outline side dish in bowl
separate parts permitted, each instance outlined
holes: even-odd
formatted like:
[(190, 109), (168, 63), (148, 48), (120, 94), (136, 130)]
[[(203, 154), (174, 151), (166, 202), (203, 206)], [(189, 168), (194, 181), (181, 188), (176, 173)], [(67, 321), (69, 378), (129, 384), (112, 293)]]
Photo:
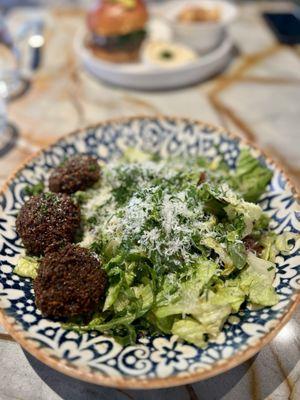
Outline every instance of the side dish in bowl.
[(188, 46), (201, 53), (208, 52), (220, 44), (226, 35), (225, 29), (235, 18), (237, 14), (237, 8), (231, 3), (224, 0), (218, 0), (214, 1), (208, 0), (193, 0), (183, 1), (174, 0), (167, 5), (168, 9), (165, 16), (173, 30), (174, 34), (178, 41), (183, 43)]
[(218, 6), (210, 7), (212, 8), (205, 7), (201, 5), (197, 6), (187, 6), (181, 10), (177, 16), (177, 22), (184, 23), (191, 24), (189, 23), (208, 22), (216, 22), (220, 21), (221, 17), (221, 12)]

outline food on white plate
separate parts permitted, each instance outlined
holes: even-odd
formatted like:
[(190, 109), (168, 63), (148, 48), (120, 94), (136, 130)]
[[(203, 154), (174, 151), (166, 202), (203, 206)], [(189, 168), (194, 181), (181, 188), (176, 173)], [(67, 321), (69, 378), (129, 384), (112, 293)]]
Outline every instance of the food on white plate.
[(163, 41), (149, 41), (145, 46), (143, 52), (143, 60), (146, 64), (157, 67), (166, 68), (172, 68), (184, 65), (194, 61), (197, 57), (196, 52), (186, 46), (177, 44), (171, 42)]
[(87, 46), (93, 51), (94, 55), (105, 60), (118, 63), (134, 61), (138, 59), (141, 46), (146, 36), (146, 24), (148, 20), (148, 12), (142, 0), (103, 0), (97, 2), (95, 6), (88, 12), (87, 19), (87, 25), (90, 33), (87, 42)]
[[(43, 184), (31, 190), (35, 195), (24, 203), (17, 224), (19, 233), (30, 230), (33, 221), (36, 230), (41, 226), (50, 232), (48, 247), (45, 238), (41, 248), (35, 244), (40, 240), (37, 235), (33, 247), (24, 241), (28, 254), (20, 259), (13, 272), (33, 279), (37, 305), (44, 316), (64, 318), (63, 328), (80, 332), (93, 331), (112, 336), (124, 345), (134, 343), (138, 335), (172, 334), (201, 348), (218, 336), (229, 316), (250, 305), (266, 307), (278, 304), (278, 295), (273, 285), (276, 273), (275, 257), (279, 254), (288, 254), (295, 235), (289, 232), (279, 235), (269, 228), (269, 219), (258, 203), (272, 177), (272, 172), (245, 149), (241, 150), (235, 169), (231, 170), (223, 159), (208, 160), (203, 157), (162, 159), (157, 154), (151, 155), (131, 149), (118, 161), (101, 167), (101, 180), (72, 194), (70, 200), (81, 208), (81, 236), (76, 239), (72, 236), (59, 239), (63, 226), (51, 214), (60, 215), (61, 199), (57, 194), (49, 193), (36, 194), (36, 189), (43, 190)], [(69, 182), (70, 176), (65, 171), (59, 177)], [(24, 213), (30, 216), (27, 222)]]
[(219, 7), (190, 6), (187, 6), (187, 7), (180, 11), (180, 12), (177, 17), (177, 21), (184, 23), (188, 23), (209, 22), (216, 22), (220, 20), (221, 16), (221, 12)]

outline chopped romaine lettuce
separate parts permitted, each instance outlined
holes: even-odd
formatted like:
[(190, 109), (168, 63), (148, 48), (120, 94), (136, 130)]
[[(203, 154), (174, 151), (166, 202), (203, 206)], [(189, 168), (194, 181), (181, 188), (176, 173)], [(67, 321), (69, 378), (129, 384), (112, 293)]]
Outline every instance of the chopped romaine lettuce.
[(231, 181), (231, 185), (240, 192), (245, 200), (253, 202), (257, 202), (265, 190), (267, 185), (270, 181), (272, 177), (272, 172), (258, 160), (251, 155), (248, 149), (243, 149), (240, 153), (238, 158), (235, 172), (232, 177)]
[(214, 303), (213, 304), (222, 306), (222, 305), (226, 304), (230, 305), (231, 309), (231, 312), (235, 313), (239, 311), (241, 305), (245, 300), (245, 294), (243, 290), (238, 286), (237, 286), (235, 281), (234, 280), (230, 280), (226, 282), (226, 286), (220, 287), (219, 286), (212, 301)]
[(226, 321), (232, 310), (230, 305), (225, 298), (220, 305), (219, 299), (216, 294), (210, 291), (203, 296), (198, 301), (193, 311), (192, 316), (203, 326), (203, 331), (211, 337), (215, 338), (220, 332), (222, 328), (225, 321)]
[(215, 239), (211, 237), (203, 237), (202, 242), (202, 244), (210, 248), (216, 252), (220, 258), (223, 263), (224, 263), (226, 274), (232, 272), (233, 268), (233, 262), (231, 258), (229, 256), (226, 251), (226, 246), (225, 246), (220, 243)]
[(245, 265), (247, 256), (246, 257), (246, 252), (244, 244), (241, 242), (234, 242), (228, 244), (228, 252), (233, 264), (237, 269), (241, 270)]
[(243, 272), (247, 272), (255, 273), (260, 276), (266, 278), (271, 284), (274, 279), (275, 275), (275, 264), (272, 262), (264, 260), (254, 255), (253, 253), (249, 252), (247, 257), (247, 261), (249, 265), (248, 269)]
[(243, 237), (247, 236), (252, 232), (254, 225), (260, 218), (262, 214), (262, 209), (257, 205), (252, 203), (246, 202), (242, 200), (242, 201), (237, 202), (229, 204), (225, 209), (226, 212), (230, 221), (234, 220), (237, 216), (241, 216), (244, 222), (244, 226)]
[(278, 235), (273, 232), (268, 232), (260, 237), (260, 242), (263, 247), (262, 256), (263, 259), (273, 262), (275, 262), (276, 256), (281, 253), (285, 255), (290, 253), (294, 246), (291, 242), (300, 239), (300, 235), (290, 232), (284, 232)]
[(203, 329), (203, 326), (193, 319), (189, 318), (185, 318), (177, 321), (173, 324), (172, 333), (180, 338), (201, 348), (206, 347), (205, 332)]
[[(66, 327), (82, 331), (95, 330), (113, 337), (124, 344), (133, 343), (139, 334), (160, 333), (173, 334), (199, 347), (205, 347), (208, 339), (217, 337), (231, 313), (237, 313), (246, 302), (262, 306), (270, 306), (277, 303), (278, 297), (273, 286), (276, 269), (274, 262), (277, 254), (290, 251), (290, 235), (276, 236), (268, 229), (269, 219), (256, 202), (264, 191), (273, 174), (246, 150), (241, 151), (235, 171), (231, 171), (223, 159), (207, 160), (203, 158), (175, 159), (166, 160), (131, 149), (125, 155), (122, 160), (102, 169), (101, 186), (88, 190), (87, 195), (80, 193), (75, 195), (81, 206), (84, 224), (84, 236), (82, 244), (97, 253), (108, 276), (108, 286), (105, 298), (88, 324), (82, 320), (71, 321)], [(258, 247), (253, 249), (256, 255), (250, 251), (252, 242)]]
[[(179, 286), (175, 296), (173, 296), (173, 300), (169, 298), (170, 299), (167, 305), (165, 305), (156, 309), (155, 312), (156, 317), (161, 319), (170, 315), (179, 314), (192, 314), (193, 310), (197, 305), (197, 301), (204, 289), (208, 284), (218, 268), (216, 264), (210, 261), (201, 259), (197, 263), (191, 276)], [(164, 297), (168, 302), (168, 295)], [(162, 295), (158, 296), (159, 299)]]
[(273, 286), (272, 286), (275, 276), (275, 263), (256, 257), (253, 253), (249, 252), (247, 259), (248, 263), (248, 267), (240, 274), (240, 287), (249, 298), (251, 302), (257, 305), (266, 306), (272, 306), (278, 302), (278, 296)]
[(150, 161), (152, 158), (151, 154), (147, 153), (144, 152), (135, 148), (131, 147), (132, 148), (129, 148), (124, 152), (123, 157), (124, 161), (130, 163), (140, 163), (148, 161)]
[(14, 269), (14, 273), (22, 277), (27, 277), (33, 279), (35, 279), (37, 275), (37, 271), (39, 266), (39, 259), (35, 257), (23, 256), (24, 257), (20, 257), (15, 268)]

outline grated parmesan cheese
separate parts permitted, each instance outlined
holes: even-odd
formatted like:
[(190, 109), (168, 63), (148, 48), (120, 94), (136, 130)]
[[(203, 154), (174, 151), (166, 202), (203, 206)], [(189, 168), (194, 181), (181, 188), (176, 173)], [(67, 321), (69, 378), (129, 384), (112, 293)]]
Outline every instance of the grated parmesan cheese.
[[(113, 240), (117, 237), (119, 242), (127, 248), (135, 248), (144, 253), (150, 258), (155, 256), (155, 262), (163, 263), (170, 263), (176, 266), (185, 263), (191, 263), (197, 255), (191, 251), (195, 234), (216, 238), (217, 233), (212, 229), (216, 224), (216, 218), (212, 215), (205, 214), (202, 203), (191, 196), (191, 185), (187, 180), (193, 172), (189, 166), (185, 167), (179, 163), (164, 161), (155, 162), (148, 160), (141, 164), (137, 163), (110, 164), (103, 172), (102, 187), (94, 189), (90, 199), (84, 207), (85, 218), (94, 222), (86, 234), (83, 241), (84, 244), (90, 243), (93, 236), (96, 241), (103, 238), (108, 242)], [(237, 203), (241, 201), (227, 183), (222, 183), (218, 186), (219, 196), (229, 203)], [(225, 244), (221, 243), (222, 248), (226, 248)], [(197, 183), (197, 173), (195, 179)]]

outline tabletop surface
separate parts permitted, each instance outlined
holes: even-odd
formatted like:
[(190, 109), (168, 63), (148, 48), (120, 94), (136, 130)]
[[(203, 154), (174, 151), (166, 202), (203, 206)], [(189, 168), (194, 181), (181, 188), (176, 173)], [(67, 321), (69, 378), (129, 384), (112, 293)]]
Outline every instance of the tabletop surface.
[[(163, 114), (189, 117), (224, 126), (239, 135), (258, 145), (282, 164), (296, 185), (300, 187), (300, 137), (299, 133), (300, 117), (300, 50), (296, 47), (286, 47), (278, 44), (260, 16), (264, 9), (289, 8), (289, 3), (262, 2), (258, 5), (250, 2), (241, 7), (239, 18), (229, 29), (235, 44), (235, 56), (230, 66), (218, 77), (192, 87), (166, 92), (138, 92), (107, 86), (87, 74), (79, 65), (74, 55), (73, 46), (74, 38), (79, 27), (84, 24), (83, 11), (79, 9), (49, 9), (41, 11), (46, 21), (46, 44), (41, 67), (33, 77), (26, 93), (8, 105), (9, 118), (17, 127), (17, 133), (9, 137), (0, 137), (0, 147), (9, 149), (0, 158), (0, 183), (34, 152), (69, 132), (103, 120), (122, 116)], [(300, 399), (300, 308), (276, 338), (255, 357), (238, 367), (217, 377), (195, 384), (177, 388), (145, 392), (116, 390), (98, 387), (68, 378), (42, 364), (26, 353), (0, 328), (0, 400), (110, 399), (181, 400), (223, 399), (229, 400)], [(12, 29), (38, 10), (14, 9), (10, 17)]]

